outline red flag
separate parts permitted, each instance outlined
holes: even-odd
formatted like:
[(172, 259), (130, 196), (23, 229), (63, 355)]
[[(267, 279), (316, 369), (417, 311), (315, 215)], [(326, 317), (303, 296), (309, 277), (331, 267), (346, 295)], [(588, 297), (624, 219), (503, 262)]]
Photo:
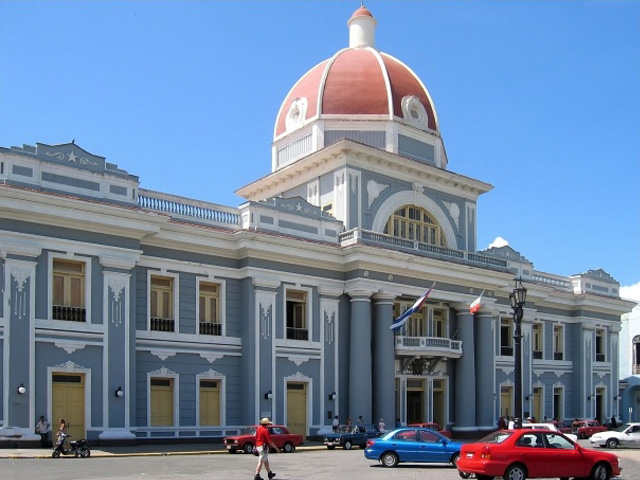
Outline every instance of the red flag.
[(481, 304), (483, 293), (484, 295), (484, 290), (483, 290), (479, 297), (474, 300), (470, 305), (470, 313), (475, 313), (481, 308)]

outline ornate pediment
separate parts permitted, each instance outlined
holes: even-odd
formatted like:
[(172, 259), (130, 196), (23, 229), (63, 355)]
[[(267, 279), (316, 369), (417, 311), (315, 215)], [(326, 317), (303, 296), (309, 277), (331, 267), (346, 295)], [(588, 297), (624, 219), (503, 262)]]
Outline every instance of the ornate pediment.
[(580, 275), (583, 277), (605, 282), (618, 284), (618, 282), (609, 274), (602, 269), (598, 269), (594, 270), (590, 270)]
[(533, 266), (533, 264), (520, 253), (509, 246), (507, 245), (500, 247), (492, 247), (480, 252), (484, 255), (496, 257), (504, 259), (513, 262), (525, 263)]

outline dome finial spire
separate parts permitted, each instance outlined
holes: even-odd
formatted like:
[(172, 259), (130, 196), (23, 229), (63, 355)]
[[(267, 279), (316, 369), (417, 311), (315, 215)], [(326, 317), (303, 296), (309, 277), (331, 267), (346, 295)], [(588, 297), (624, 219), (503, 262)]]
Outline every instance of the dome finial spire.
[(364, 5), (364, 0), (361, 0), (361, 5), (353, 14), (347, 23), (349, 28), (349, 48), (358, 48), (375, 47), (375, 29), (377, 22), (369, 10)]

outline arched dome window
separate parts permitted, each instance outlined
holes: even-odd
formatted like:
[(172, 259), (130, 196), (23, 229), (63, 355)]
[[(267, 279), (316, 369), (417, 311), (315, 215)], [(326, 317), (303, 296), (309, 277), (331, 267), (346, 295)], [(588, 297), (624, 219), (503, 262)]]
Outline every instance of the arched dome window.
[(440, 226), (433, 216), (428, 213), (425, 209), (415, 206), (405, 205), (394, 212), (387, 222), (383, 233), (396, 237), (420, 242), (437, 246), (447, 247), (446, 239)]

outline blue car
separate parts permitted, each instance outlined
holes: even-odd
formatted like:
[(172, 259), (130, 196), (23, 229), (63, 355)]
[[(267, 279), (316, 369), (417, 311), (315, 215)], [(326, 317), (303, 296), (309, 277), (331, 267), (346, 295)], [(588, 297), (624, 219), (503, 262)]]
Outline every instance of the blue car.
[(385, 467), (395, 467), (401, 462), (440, 463), (449, 463), (455, 467), (460, 454), (462, 443), (452, 440), (432, 430), (424, 428), (409, 427), (395, 430), (378, 438), (368, 440), (364, 454), (367, 459), (379, 461)]

